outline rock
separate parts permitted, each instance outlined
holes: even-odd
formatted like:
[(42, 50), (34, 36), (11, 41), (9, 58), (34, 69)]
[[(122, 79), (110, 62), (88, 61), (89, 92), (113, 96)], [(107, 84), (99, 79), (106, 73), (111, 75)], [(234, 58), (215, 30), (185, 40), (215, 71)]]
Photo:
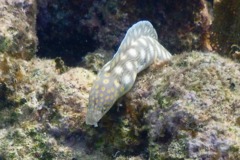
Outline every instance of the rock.
[[(137, 82), (132, 90), (126, 94), (126, 108), (136, 108), (128, 114), (135, 116), (135, 119), (132, 118), (129, 120), (136, 124), (135, 129), (140, 123), (147, 128), (148, 136), (148, 147), (150, 159), (167, 159), (171, 158), (176, 159), (202, 159), (206, 158), (213, 159), (239, 159), (240, 147), (240, 143), (239, 139), (240, 131), (239, 125), (236, 122), (240, 113), (240, 85), (239, 81), (240, 71), (240, 64), (227, 59), (225, 59), (214, 53), (205, 53), (193, 52), (174, 57), (164, 68), (155, 68), (144, 71), (143, 76), (138, 77)], [(140, 114), (141, 110), (145, 110), (145, 114)]]
[(28, 60), (32, 58), (35, 54), (37, 49), (38, 40), (36, 36), (36, 32), (35, 28), (37, 10), (36, 5), (36, 1), (34, 0), (2, 0), (4, 1), (0, 1), (0, 13), (1, 11), (0, 20), (1, 25), (0, 28), (0, 54), (3, 53), (7, 53), (7, 54), (17, 58), (20, 58)]
[(214, 1), (214, 19), (212, 27), (211, 42), (214, 50), (218, 51), (217, 52), (234, 58), (240, 60), (240, 45), (239, 47), (240, 39), (240, 35), (239, 37), (240, 29), (240, 9), (239, 11), (240, 5), (240, 1), (236, 0), (216, 0), (218, 1)]
[(70, 159), (74, 158), (95, 159), (100, 156), (106, 159), (193, 159), (239, 159), (240, 145), (239, 137), (240, 133), (239, 123), (240, 111), (240, 84), (239, 80), (240, 74), (240, 64), (212, 53), (191, 52), (174, 56), (172, 60), (158, 65), (154, 65), (139, 74), (133, 88), (101, 119), (97, 128), (88, 126), (84, 123), (89, 91), (95, 76), (92, 72), (82, 68), (68, 68), (62, 73), (58, 68), (54, 60), (49, 60), (33, 58), (29, 61), (13, 58), (4, 54), (0, 56), (0, 103), (0, 136), (1, 140), (0, 147), (0, 154), (3, 159), (15, 158), (34, 159), (41, 157), (45, 159)]
[(98, 150), (91, 155), (87, 155), (86, 140), (81, 139), (86, 135), (86, 127), (84, 127), (85, 115), (88, 98), (88, 92), (95, 75), (83, 68), (79, 68), (69, 69), (61, 74), (54, 60), (46, 60), (33, 58), (29, 61), (18, 59), (2, 54), (0, 57), (0, 112), (0, 136), (1, 140), (0, 147), (0, 156), (4, 159), (52, 159), (57, 157), (61, 159), (74, 159), (72, 158), (96, 159), (100, 156), (106, 159), (109, 157)]
[(212, 53), (191, 52), (173, 57), (171, 61), (150, 67), (138, 75), (135, 85), (109, 112), (100, 120), (98, 128), (91, 128), (86, 133), (86, 137), (90, 148), (104, 151), (106, 154), (117, 155), (116, 158), (122, 159), (131, 157), (131, 155), (138, 155), (144, 159), (202, 159), (206, 158), (213, 159), (232, 159), (239, 158), (240, 144), (239, 138), (240, 132), (239, 124), (240, 104), (240, 85), (239, 81), (240, 71), (240, 65), (232, 60), (220, 57), (218, 54)]
[(94, 74), (82, 68), (74, 68), (56, 77), (46, 84), (46, 92), (44, 98), (45, 105), (48, 105), (48, 107), (56, 107), (55, 113), (59, 113), (60, 119), (57, 119), (62, 123), (57, 127), (70, 130), (77, 129), (81, 128), (81, 126), (85, 125), (85, 118), (88, 101), (88, 94), (90, 90), (92, 83), (95, 78)]

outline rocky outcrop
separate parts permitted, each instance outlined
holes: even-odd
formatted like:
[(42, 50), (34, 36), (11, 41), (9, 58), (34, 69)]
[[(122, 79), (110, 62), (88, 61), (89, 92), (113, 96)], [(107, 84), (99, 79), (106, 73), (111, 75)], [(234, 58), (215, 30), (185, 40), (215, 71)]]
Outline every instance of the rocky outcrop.
[(36, 35), (36, 29), (35, 31), (36, 25), (36, 13), (37, 15), (36, 1), (34, 0), (2, 0), (4, 1), (0, 1), (0, 13), (1, 11), (0, 20), (1, 25), (0, 28), (0, 53), (7, 53), (7, 54), (17, 58), (20, 58), (28, 60), (30, 59), (35, 55), (37, 48), (38, 41)]
[[(28, 62), (1, 55), (0, 68), (0, 87), (1, 93), (0, 104), (0, 136), (1, 140), (0, 149), (0, 157), (5, 158), (13, 157), (17, 159), (21, 158), (30, 159), (41, 157), (48, 158), (58, 158), (63, 159), (83, 157), (93, 159), (99, 156), (103, 156), (107, 159), (126, 159), (130, 157), (138, 159), (187, 159), (200, 159), (204, 158), (215, 159), (234, 159), (239, 158), (240, 144), (239, 136), (240, 132), (239, 122), (240, 116), (239, 96), (240, 86), (239, 80), (240, 72), (240, 64), (211, 53), (191, 52), (176, 56), (170, 61), (158, 65), (154, 65), (144, 71), (139, 75), (133, 88), (101, 119), (97, 128), (88, 126), (84, 123), (89, 90), (95, 77), (93, 73), (81, 68), (67, 68), (63, 73), (53, 60), (32, 59)], [(18, 146), (22, 147), (16, 150)]]
[[(82, 68), (77, 68), (66, 70), (63, 74), (54, 60), (44, 60), (34, 58), (28, 61), (13, 58), (7, 55), (0, 55), (0, 137), (1, 141), (0, 146), (0, 159), (52, 159), (57, 157), (61, 159), (69, 159), (81, 157), (86, 157), (86, 159), (96, 159), (96, 155), (106, 157), (100, 152), (96, 151), (95, 154), (88, 156), (85, 145), (86, 141), (82, 141), (81, 137), (85, 134), (84, 124), (86, 109), (88, 98), (88, 93), (92, 82), (95, 77), (94, 74)], [(63, 138), (63, 144), (59, 145), (59, 138)], [(77, 137), (81, 139), (76, 140)]]
[[(189, 55), (185, 54), (175, 57), (168, 63), (166, 67), (145, 71), (146, 74), (139, 78), (134, 88), (126, 96), (126, 108), (133, 108), (129, 114), (136, 118), (131, 120), (132, 123), (140, 124), (139, 128), (145, 125), (148, 133), (148, 147), (150, 159), (214, 159), (238, 159), (240, 154), (240, 143), (239, 138), (240, 130), (239, 126), (240, 106), (240, 85), (239, 81), (240, 71), (240, 65), (228, 59), (221, 58), (219, 55), (211, 53), (204, 53), (194, 52)], [(137, 117), (142, 114), (142, 110), (147, 110), (143, 116)]]
[[(239, 104), (240, 100), (240, 85), (239, 80), (240, 72), (240, 65), (228, 59), (221, 58), (219, 55), (212, 53), (191, 52), (176, 56), (169, 62), (163, 63), (159, 66), (152, 66), (139, 75), (132, 90), (124, 96), (123, 101), (108, 113), (99, 123), (100, 129), (96, 129), (90, 139), (93, 145), (99, 143), (104, 146), (112, 146), (106, 151), (116, 152), (120, 155), (128, 155), (137, 154), (144, 159), (206, 159), (234, 159), (239, 158), (240, 141), (239, 137), (240, 131), (239, 124), (240, 108)], [(103, 149), (99, 144), (96, 147)]]

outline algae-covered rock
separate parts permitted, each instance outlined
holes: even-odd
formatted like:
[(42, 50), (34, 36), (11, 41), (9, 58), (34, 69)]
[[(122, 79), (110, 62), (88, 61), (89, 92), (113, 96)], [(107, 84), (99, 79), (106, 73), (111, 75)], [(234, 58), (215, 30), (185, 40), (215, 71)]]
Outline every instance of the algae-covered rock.
[(54, 60), (49, 60), (33, 58), (29, 62), (20, 59), (16, 59), (4, 54), (0, 56), (0, 104), (0, 158), (5, 159), (76, 159), (97, 160), (99, 156), (107, 160), (109, 158), (100, 151), (95, 151), (90, 155), (87, 154), (88, 150), (86, 146), (84, 123), (89, 87), (95, 77), (93, 73), (81, 68), (70, 69), (61, 75)]
[[(56, 121), (61, 121), (61, 123), (57, 122), (60, 131), (73, 130), (73, 129), (77, 130), (81, 130), (83, 125), (85, 125), (85, 118), (88, 101), (88, 94), (90, 90), (92, 83), (95, 78), (94, 74), (82, 68), (75, 68), (71, 69), (65, 73), (55, 77), (50, 81), (46, 85), (46, 92), (44, 95), (44, 104), (48, 108), (55, 108), (53, 114), (55, 114), (46, 118), (53, 116)], [(47, 111), (42, 116), (49, 114)], [(56, 123), (53, 119), (52, 123)]]
[(126, 96), (126, 107), (136, 108), (131, 114), (138, 115), (143, 108), (147, 108), (147, 111), (141, 116), (133, 120), (146, 126), (148, 134), (148, 149), (150, 159), (188, 159), (203, 159), (207, 158), (212, 159), (239, 159), (240, 147), (240, 129), (237, 120), (240, 115), (240, 85), (239, 81), (240, 73), (240, 65), (228, 59), (221, 58), (219, 55), (212, 53), (204, 53), (194, 52), (189, 55), (184, 54), (173, 58), (165, 67), (149, 69), (142, 74), (138, 79), (133, 89)]
[(135, 159), (202, 159), (206, 158), (213, 159), (239, 159), (240, 145), (240, 130), (239, 126), (240, 108), (239, 104), (240, 100), (240, 85), (239, 81), (240, 71), (240, 64), (211, 53), (192, 52), (176, 56), (170, 61), (158, 65), (154, 65), (139, 74), (132, 90), (123, 97), (103, 118), (99, 123), (99, 127), (95, 128), (88, 126), (84, 123), (88, 99), (88, 92), (96, 75), (83, 68), (68, 68), (63, 74), (59, 71), (54, 60), (38, 59), (34, 58), (28, 62), (20, 59), (15, 59), (4, 54), (0, 58), (0, 88), (1, 92), (0, 121), (0, 157), (4, 159), (94, 159)]
[(86, 136), (90, 150), (101, 150), (108, 154), (113, 155), (117, 159), (128, 159), (133, 155), (137, 155), (143, 159), (202, 159), (206, 158), (213, 159), (232, 159), (239, 158), (240, 146), (240, 141), (239, 137), (240, 133), (239, 123), (240, 109), (239, 103), (240, 101), (240, 85), (239, 81), (240, 71), (240, 65), (228, 59), (223, 58), (214, 53), (210, 53), (192, 52), (173, 57), (171, 61), (152, 66), (138, 75), (136, 82), (132, 90), (128, 93), (100, 120), (98, 128), (87, 129)]
[(35, 27), (37, 10), (36, 7), (36, 1), (34, 0), (4, 0), (0, 1), (0, 25), (1, 23), (0, 30), (0, 54), (2, 53), (6, 53), (14, 57), (18, 58), (22, 58), (28, 60), (34, 56), (37, 49), (37, 43), (38, 43), (36, 35)]

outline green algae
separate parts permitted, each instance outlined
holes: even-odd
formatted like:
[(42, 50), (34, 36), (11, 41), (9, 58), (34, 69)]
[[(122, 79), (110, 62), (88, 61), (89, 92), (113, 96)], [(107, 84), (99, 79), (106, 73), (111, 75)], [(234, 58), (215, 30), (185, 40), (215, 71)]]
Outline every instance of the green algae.
[(0, 41), (0, 52), (5, 53), (9, 48), (12, 44), (11, 40), (7, 38), (1, 38)]
[(34, 140), (34, 145), (31, 149), (31, 153), (32, 155), (36, 155), (39, 157), (37, 158), (41, 160), (48, 159), (52, 159), (57, 156), (54, 153), (54, 147), (53, 149), (46, 140), (46, 135), (38, 132), (37, 131), (36, 129), (30, 129), (26, 134), (30, 136), (32, 139), (33, 142)]

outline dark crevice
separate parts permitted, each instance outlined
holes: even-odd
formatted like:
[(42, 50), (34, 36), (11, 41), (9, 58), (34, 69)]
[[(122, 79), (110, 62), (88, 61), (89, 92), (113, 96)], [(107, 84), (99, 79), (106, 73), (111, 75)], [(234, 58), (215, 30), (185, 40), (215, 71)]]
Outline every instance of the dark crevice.
[(85, 56), (88, 52), (92, 52), (98, 47), (98, 43), (93, 38), (94, 31), (90, 30), (86, 27), (81, 26), (81, 21), (86, 13), (87, 12), (86, 7), (85, 10), (80, 10), (84, 5), (80, 3), (69, 2), (65, 1), (53, 2), (55, 3), (46, 2), (44, 3), (39, 1), (38, 5), (37, 26), (36, 31), (37, 29), (37, 34), (39, 42), (37, 56), (40, 57), (53, 58), (60, 57), (64, 61), (66, 65), (70, 66), (74, 66), (78, 65), (84, 55)]

